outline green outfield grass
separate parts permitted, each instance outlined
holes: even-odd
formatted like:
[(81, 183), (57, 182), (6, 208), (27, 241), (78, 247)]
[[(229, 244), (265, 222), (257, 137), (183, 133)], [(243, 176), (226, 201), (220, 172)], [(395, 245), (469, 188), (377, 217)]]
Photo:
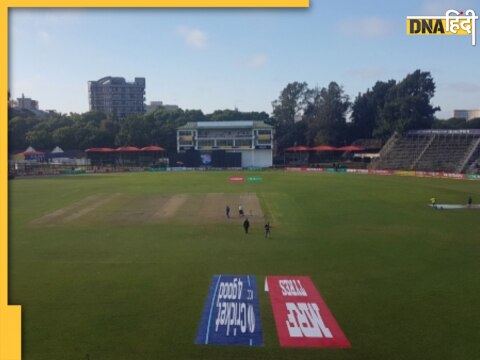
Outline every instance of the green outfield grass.
[[(228, 183), (229, 172), (190, 173), (146, 173), (72, 176), (14, 180), (9, 183), (9, 238), (10, 304), (22, 304), (23, 359), (253, 359), (447, 359), (472, 360), (480, 358), (480, 210), (433, 210), (427, 206), (432, 195), (441, 203), (466, 203), (468, 196), (480, 202), (480, 182), (341, 174), (320, 174), (269, 172), (241, 173), (263, 176), (263, 183)], [(263, 291), (264, 275), (309, 275), (352, 345), (352, 349), (280, 349), (268, 294)], [(256, 348), (194, 345), (194, 341), (211, 278), (215, 274), (249, 274), (257, 277), (265, 346)], [(253, 224), (249, 236), (244, 234), (238, 219), (227, 222), (185, 222), (178, 216), (159, 223), (136, 223), (109, 221), (108, 215), (128, 205), (130, 198), (180, 194), (199, 195), (209, 193), (256, 193), (265, 215), (273, 224), (272, 239), (264, 240), (261, 224)], [(56, 224), (35, 224), (36, 219), (76, 203), (95, 194), (122, 194), (123, 203), (112, 201), (98, 206), (79, 220)]]

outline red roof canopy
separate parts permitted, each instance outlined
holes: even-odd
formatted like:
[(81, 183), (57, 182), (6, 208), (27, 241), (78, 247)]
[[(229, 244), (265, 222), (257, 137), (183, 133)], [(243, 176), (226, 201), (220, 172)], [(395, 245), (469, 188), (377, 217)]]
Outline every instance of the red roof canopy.
[(140, 151), (140, 149), (136, 147), (132, 146), (125, 146), (123, 147), (119, 147), (114, 151), (121, 152), (136, 152)]
[(361, 151), (365, 150), (365, 148), (358, 146), (352, 145), (348, 145), (350, 146), (345, 146), (337, 148), (337, 150), (342, 151)]
[(88, 148), (90, 149), (86, 149), (85, 152), (101, 152), (105, 153), (107, 152), (111, 152), (115, 151), (114, 149), (110, 148)]
[(146, 146), (148, 147), (144, 147), (139, 150), (142, 151), (152, 151), (150, 152), (159, 151), (165, 151), (165, 149), (159, 146)]
[(311, 150), (311, 148), (304, 146), (295, 146), (287, 148), (286, 147), (285, 151), (302, 152), (306, 152)]
[(333, 151), (337, 150), (337, 148), (332, 146), (326, 145), (320, 145), (310, 148), (315, 151)]

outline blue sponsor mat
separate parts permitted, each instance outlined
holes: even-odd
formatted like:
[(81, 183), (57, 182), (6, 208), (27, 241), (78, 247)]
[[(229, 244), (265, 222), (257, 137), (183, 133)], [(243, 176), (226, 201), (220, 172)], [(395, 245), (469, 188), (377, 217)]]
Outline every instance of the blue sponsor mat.
[(263, 339), (257, 289), (255, 276), (241, 275), (214, 275), (211, 282), (200, 325), (195, 342), (197, 344), (241, 345), (250, 346), (258, 346), (263, 344)]

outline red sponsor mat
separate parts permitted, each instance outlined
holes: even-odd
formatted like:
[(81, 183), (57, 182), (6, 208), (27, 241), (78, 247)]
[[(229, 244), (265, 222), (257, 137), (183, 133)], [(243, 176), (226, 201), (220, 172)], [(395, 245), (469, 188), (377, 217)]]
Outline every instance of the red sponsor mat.
[(317, 347), (340, 348), (347, 348), (351, 347), (350, 343), (342, 331), (311, 280), (308, 276), (266, 276), (265, 290), (269, 291), (280, 344), (283, 347)]
[(232, 182), (244, 182), (245, 180), (246, 179), (242, 176), (233, 176), (229, 178), (229, 181)]

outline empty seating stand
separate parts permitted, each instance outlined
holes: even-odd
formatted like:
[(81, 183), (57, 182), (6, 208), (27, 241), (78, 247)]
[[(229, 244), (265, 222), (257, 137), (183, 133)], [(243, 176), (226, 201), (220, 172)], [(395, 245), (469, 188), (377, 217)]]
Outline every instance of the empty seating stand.
[(475, 163), (480, 155), (480, 130), (421, 130), (419, 131), (413, 131), (402, 136), (398, 135), (394, 135), (391, 140), (388, 148), (381, 152), (378, 160), (371, 165), (375, 169), (398, 170), (440, 171), (449, 172), (461, 172), (466, 170), (474, 163)]
[(431, 139), (431, 136), (410, 136), (398, 136), (391, 145), (389, 150), (382, 154), (378, 160), (374, 164), (374, 168), (379, 169), (391, 170), (406, 169), (410, 169), (415, 160), (418, 158)]

